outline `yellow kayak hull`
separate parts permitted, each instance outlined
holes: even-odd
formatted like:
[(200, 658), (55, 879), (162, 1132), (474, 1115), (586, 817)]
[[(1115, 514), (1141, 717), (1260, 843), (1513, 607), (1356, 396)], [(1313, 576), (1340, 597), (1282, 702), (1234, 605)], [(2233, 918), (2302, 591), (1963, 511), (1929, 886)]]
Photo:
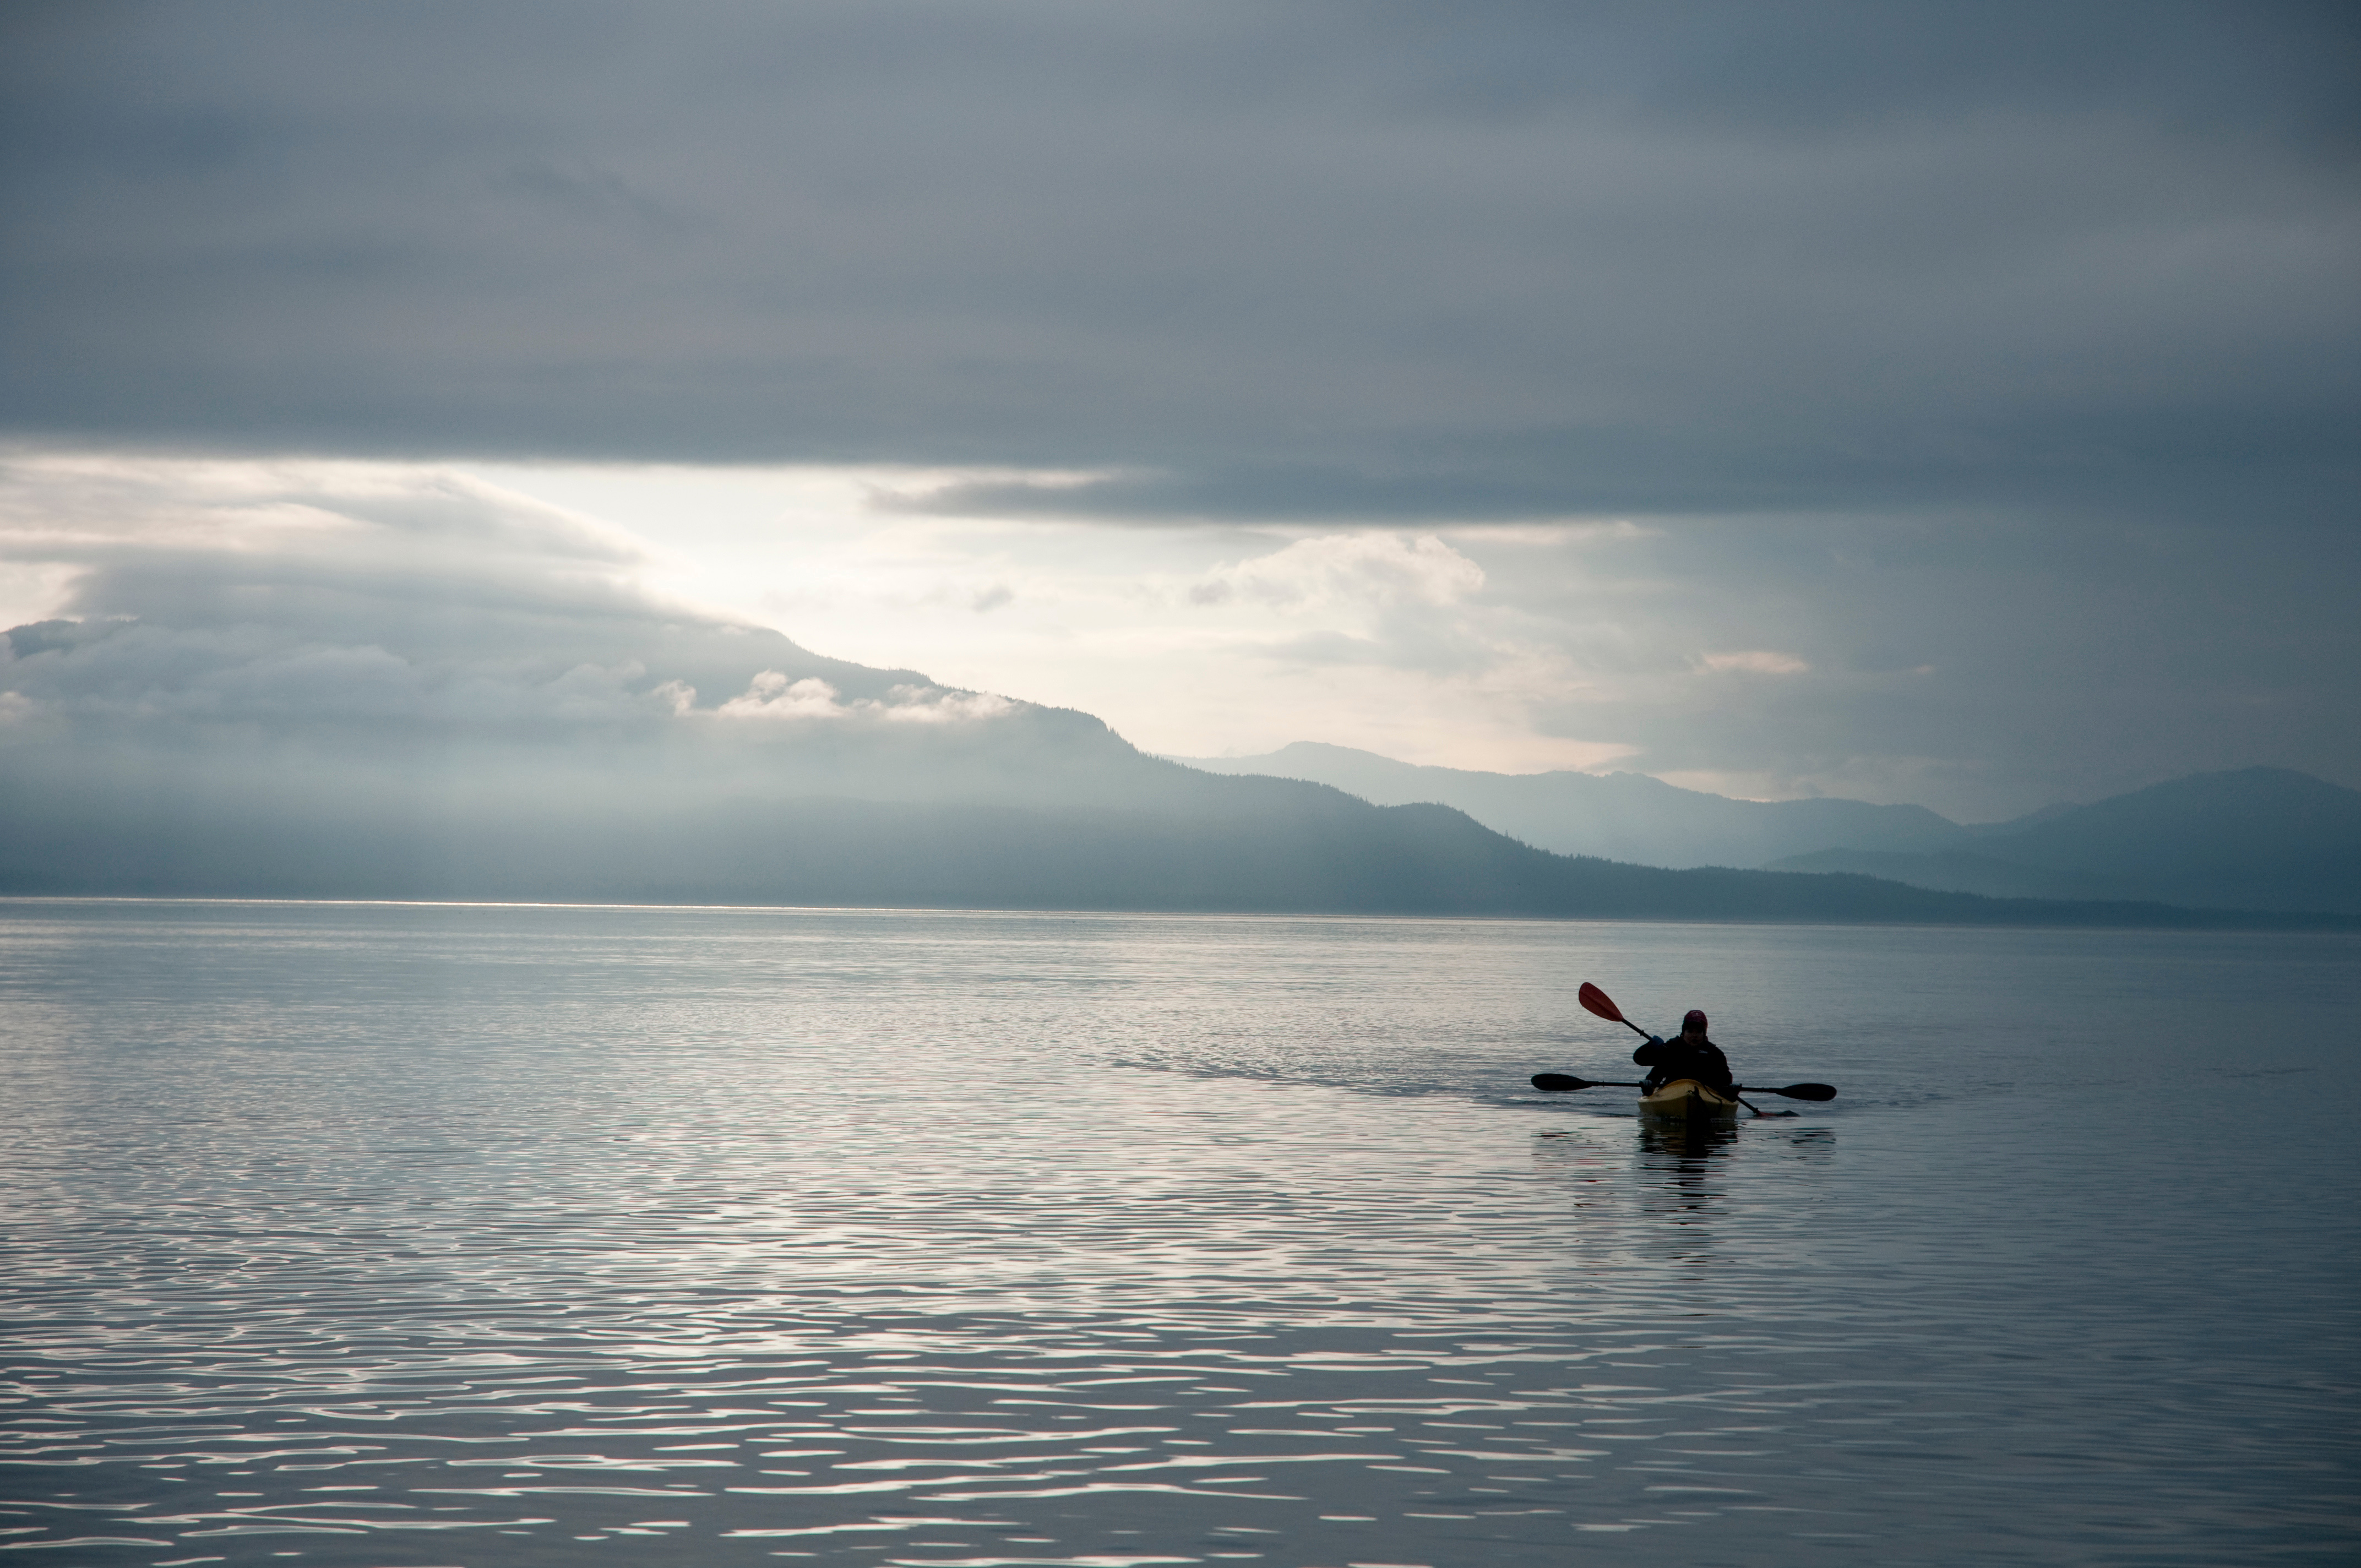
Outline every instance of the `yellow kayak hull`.
[(1740, 1108), (1736, 1100), (1719, 1094), (1697, 1080), (1686, 1079), (1668, 1081), (1653, 1092), (1642, 1095), (1638, 1102), (1642, 1114), (1675, 1119), (1694, 1120), (1734, 1117)]

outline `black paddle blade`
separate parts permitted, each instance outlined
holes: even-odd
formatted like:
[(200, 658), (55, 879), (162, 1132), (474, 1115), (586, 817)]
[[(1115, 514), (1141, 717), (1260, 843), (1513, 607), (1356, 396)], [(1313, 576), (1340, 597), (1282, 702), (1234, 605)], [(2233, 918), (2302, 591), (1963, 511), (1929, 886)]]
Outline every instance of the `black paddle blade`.
[(1604, 992), (1590, 982), (1584, 982), (1578, 990), (1577, 998), (1580, 1005), (1596, 1015), (1620, 1023), (1628, 1022), (1616, 1004)]
[(1740, 1092), (1770, 1094), (1806, 1101), (1824, 1102), (1837, 1098), (1838, 1091), (1831, 1085), (1806, 1082), (1778, 1088), (1748, 1086)]
[(1550, 1091), (1564, 1091), (1582, 1090), (1592, 1086), (1590, 1082), (1578, 1077), (1556, 1073), (1543, 1073), (1532, 1076), (1532, 1082), (1538, 1089)]

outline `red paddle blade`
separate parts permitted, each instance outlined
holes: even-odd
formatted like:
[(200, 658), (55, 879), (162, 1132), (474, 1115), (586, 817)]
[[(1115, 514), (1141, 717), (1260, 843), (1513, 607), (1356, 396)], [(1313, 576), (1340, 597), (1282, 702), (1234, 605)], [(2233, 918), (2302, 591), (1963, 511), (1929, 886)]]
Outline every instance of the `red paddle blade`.
[(1584, 982), (1578, 992), (1578, 1001), (1581, 1006), (1598, 1016), (1616, 1022), (1627, 1022), (1613, 1001), (1593, 983)]

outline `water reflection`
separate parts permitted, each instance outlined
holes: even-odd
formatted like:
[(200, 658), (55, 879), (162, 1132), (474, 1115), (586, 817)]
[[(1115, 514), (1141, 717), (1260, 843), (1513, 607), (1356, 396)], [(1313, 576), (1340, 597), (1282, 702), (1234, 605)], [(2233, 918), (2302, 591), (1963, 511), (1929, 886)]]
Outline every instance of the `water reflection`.
[(1532, 1169), (1568, 1194), (1576, 1210), (1670, 1218), (1675, 1223), (1697, 1223), (1713, 1217), (1736, 1199), (1753, 1209), (1770, 1178), (1763, 1157), (1825, 1164), (1835, 1153), (1834, 1129), (1774, 1122), (1678, 1122), (1652, 1118), (1582, 1117), (1572, 1124), (1537, 1132), (1532, 1145)]
[(1732, 1123), (1680, 1122), (1637, 1116), (1628, 1123), (1585, 1116), (1576, 1126), (1548, 1129), (1534, 1136), (1533, 1169), (1567, 1189), (1576, 1210), (1599, 1209), (1620, 1214), (1672, 1215), (1677, 1223), (1704, 1221), (1728, 1197), (1727, 1162), (1741, 1138)]
[(1643, 1168), (1663, 1169), (1668, 1157), (1686, 1169), (1703, 1170), (1703, 1162), (1735, 1145), (1740, 1135), (1735, 1121), (1696, 1120), (1642, 1117), (1638, 1119), (1639, 1146), (1644, 1157)]
[(1637, 1118), (1637, 1175), (1642, 1212), (1661, 1223), (1668, 1221), (1675, 1229), (1658, 1233), (1652, 1238), (1658, 1245), (1672, 1240), (1672, 1256), (1683, 1264), (1701, 1262), (1710, 1235), (1706, 1228), (1728, 1198), (1728, 1159), (1740, 1136), (1734, 1124), (1729, 1122), (1643, 1117)]

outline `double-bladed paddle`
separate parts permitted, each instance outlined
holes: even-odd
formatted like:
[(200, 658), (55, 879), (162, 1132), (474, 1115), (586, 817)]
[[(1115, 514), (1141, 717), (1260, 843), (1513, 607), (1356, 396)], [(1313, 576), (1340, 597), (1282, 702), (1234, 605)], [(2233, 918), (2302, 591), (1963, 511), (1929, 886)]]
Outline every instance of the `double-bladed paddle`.
[[(1646, 1039), (1654, 1037), (1625, 1017), (1612, 999), (1592, 982), (1583, 982), (1576, 996), (1580, 1005), (1596, 1015), (1624, 1025)], [(1604, 1080), (1589, 1080), (1564, 1074), (1546, 1073), (1535, 1075), (1532, 1080), (1538, 1089), (1554, 1091), (1576, 1091), (1592, 1087), (1645, 1087), (1641, 1083)], [(1807, 1101), (1824, 1102), (1836, 1098), (1837, 1091), (1830, 1085), (1813, 1083), (1801, 1083), (1780, 1088), (1743, 1086), (1736, 1093), (1759, 1092)], [(1740, 1102), (1759, 1117), (1765, 1114), (1741, 1098)]]
[[(1550, 1091), (1573, 1091), (1596, 1087), (1644, 1087), (1642, 1083), (1619, 1080), (1592, 1080), (1560, 1073), (1541, 1073), (1531, 1080), (1536, 1088)], [(1806, 1101), (1824, 1102), (1836, 1098), (1837, 1091), (1831, 1085), (1806, 1082), (1778, 1088), (1764, 1086), (1740, 1086), (1741, 1093), (1763, 1093)]]

